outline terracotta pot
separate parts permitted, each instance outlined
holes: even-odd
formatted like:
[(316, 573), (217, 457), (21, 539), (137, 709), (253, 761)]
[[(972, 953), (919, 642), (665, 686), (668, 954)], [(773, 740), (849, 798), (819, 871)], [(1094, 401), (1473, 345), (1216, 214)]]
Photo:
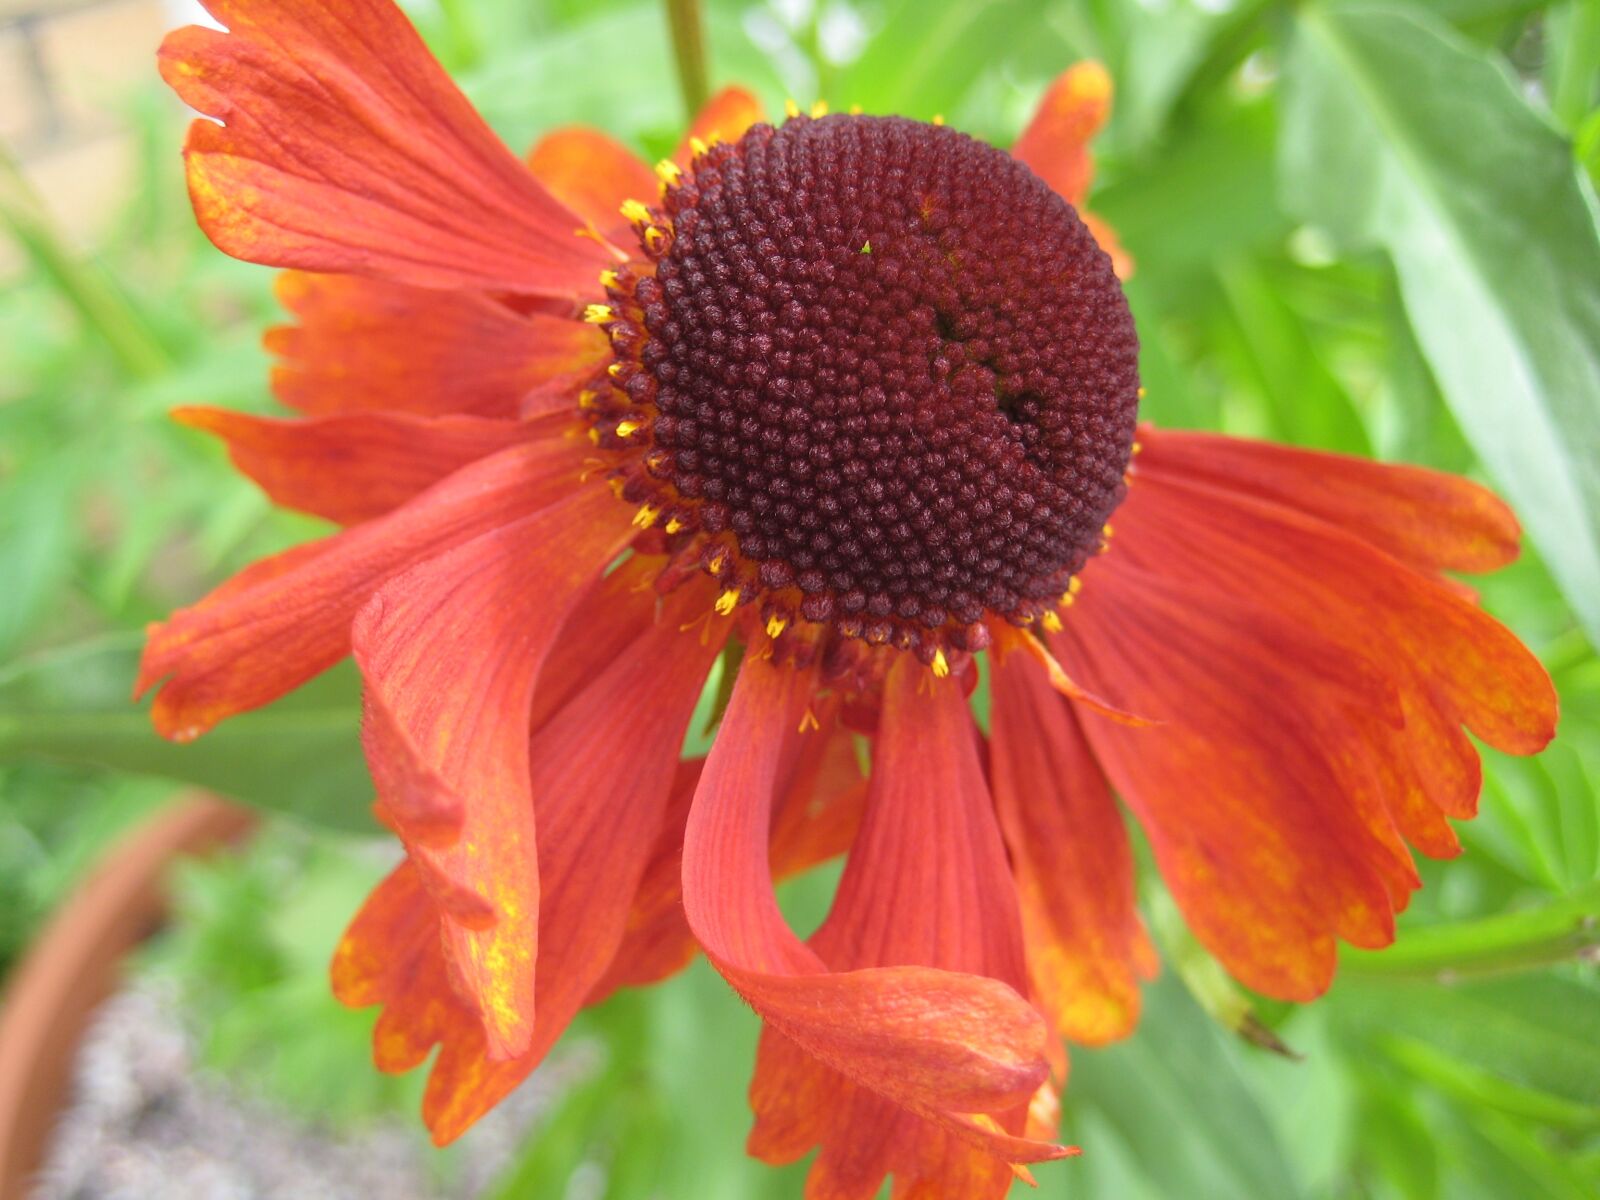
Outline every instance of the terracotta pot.
[(146, 820), (110, 847), (38, 935), (7, 984), (0, 1016), (0, 1200), (23, 1200), (69, 1088), (77, 1048), (95, 1007), (116, 988), (125, 955), (156, 928), (165, 911), (164, 876), (174, 860), (238, 838), (255, 825), (254, 815), (238, 806), (207, 795), (188, 792)]

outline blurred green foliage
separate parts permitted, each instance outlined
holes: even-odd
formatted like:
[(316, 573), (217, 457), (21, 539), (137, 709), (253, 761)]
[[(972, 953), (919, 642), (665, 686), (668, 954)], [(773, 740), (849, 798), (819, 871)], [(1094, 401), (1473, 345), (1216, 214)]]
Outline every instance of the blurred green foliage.
[[(1600, 2), (1231, 0), (705, 0), (713, 83), (745, 82), (775, 111), (786, 96), (948, 121), (1004, 146), (1017, 134), (1049, 78), (1080, 56), (1106, 61), (1119, 87), (1091, 205), (1117, 228), (1139, 267), (1128, 289), (1140, 325), (1150, 419), (1420, 463), (1483, 477), (1515, 502), (1531, 538), (1520, 564), (1480, 584), (1485, 603), (1543, 655), (1564, 699), (1559, 741), (1536, 761), (1487, 754), (1483, 815), (1462, 829), (1464, 857), (1432, 865), (1392, 951), (1350, 955), (1329, 997), (1302, 1009), (1246, 996), (1188, 943), (1152, 873), (1143, 882), (1169, 968), (1151, 988), (1139, 1034), (1106, 1050), (1075, 1052), (1062, 1129), (1086, 1156), (1040, 1170), (1041, 1195), (1360, 1200), (1593, 1196), (1600, 1192), (1600, 801), (1600, 253), (1593, 182), (1600, 169)], [(150, 966), (186, 981), (214, 1063), (301, 1108), (350, 1120), (415, 1104), (416, 1080), (394, 1085), (360, 1069), (369, 1018), (340, 1013), (323, 988), (324, 957), (376, 863), (343, 832), (370, 828), (350, 673), (336, 673), (271, 712), (235, 720), (190, 748), (160, 744), (126, 696), (141, 627), (253, 557), (310, 535), (316, 523), (272, 511), (206, 441), (163, 420), (174, 403), (267, 406), (260, 328), (275, 318), (267, 272), (223, 259), (192, 228), (177, 159), (181, 114), (153, 85), (124, 108), (143, 150), (140, 185), (97, 261), (71, 254), (7, 170), (0, 207), (33, 266), (0, 295), (0, 749), (0, 842), (0, 956), (9, 956), (94, 849), (153, 802), (165, 779), (200, 782), (302, 820), (237, 860), (189, 872), (181, 885), (183, 919)], [(755, 1021), (702, 964), (672, 984), (584, 1015), (575, 1034), (602, 1048), (591, 1077), (568, 1089), (493, 1196), (561, 1196), (580, 1170), (607, 1198), (799, 1196), (803, 1171), (762, 1169), (741, 1156)], [(598, 124), (652, 158), (672, 148), (684, 121), (661, 5), (643, 0), (417, 0), (411, 14), (473, 100), (514, 148), (564, 122)], [(784, 890), (796, 925), (814, 924), (834, 876), (823, 871)], [(1298, 1057), (1260, 1048), (1276, 1037)]]

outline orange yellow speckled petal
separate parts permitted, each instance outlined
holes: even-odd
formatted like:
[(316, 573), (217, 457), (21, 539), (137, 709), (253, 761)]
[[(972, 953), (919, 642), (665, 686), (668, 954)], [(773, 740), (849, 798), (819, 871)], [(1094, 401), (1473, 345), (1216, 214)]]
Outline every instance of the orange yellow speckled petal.
[(610, 257), (594, 240), (575, 236), (576, 217), (539, 185), (485, 124), (428, 51), (400, 10), (387, 0), (208, 0), (206, 7), (229, 32), (191, 26), (170, 34), (159, 52), (162, 75), (184, 101), (216, 121), (193, 122), (186, 146), (190, 195), (200, 224), (219, 249), (236, 257), (269, 265), (366, 275), (432, 287), (472, 287), (574, 299), (591, 292), (595, 273)]
[[(417, 1064), (436, 1041), (443, 1047), (429, 1082), (425, 1115), (437, 1141), (450, 1142), (530, 1072), (559, 1036), (615, 954), (671, 788), (674, 764), (708, 666), (719, 651), (726, 623), (719, 623), (705, 640), (682, 627), (712, 602), (710, 583), (694, 581), (666, 600), (659, 613), (649, 593), (596, 591), (583, 601), (581, 614), (597, 625), (617, 618), (640, 631), (623, 654), (611, 656), (536, 733), (529, 748), (529, 787), (537, 826), (540, 900), (533, 1039), (514, 1059), (496, 1058), (474, 1011), (444, 995), (428, 1002), (413, 994), (449, 977), (426, 959), (444, 960), (437, 934), (438, 910), (418, 888), (411, 895), (435, 925), (432, 940), (398, 939), (382, 912), (397, 905), (380, 887), (352, 926), (335, 961), (335, 985), (346, 1004), (385, 1004), (375, 1045), (385, 1069), (402, 1070)], [(629, 753), (618, 754), (613, 744), (617, 728), (629, 729)], [(389, 962), (388, 938), (410, 965)], [(405, 1046), (407, 1053), (385, 1056), (385, 1046)], [(640, 629), (630, 608), (649, 617)]]
[(1137, 915), (1133, 858), (1122, 817), (1071, 711), (1036, 664), (1026, 656), (1012, 652), (993, 664), (990, 773), (997, 811), (1011, 857), (1028, 949), (1029, 975), (1042, 1007), (1062, 1036), (1084, 1044), (1102, 1044), (1131, 1033), (1140, 1014), (1139, 980), (1153, 974), (1157, 961)]
[[(1291, 488), (1270, 447), (1260, 470), (1239, 469), (1237, 486), (1159, 453), (1139, 458), (1111, 551), (1090, 565), (1057, 647), (1069, 668), (1165, 723), (1134, 732), (1085, 715), (1082, 726), (1108, 776), (1144, 825), (1164, 875), (1198, 936), (1245, 984), (1276, 996), (1304, 1001), (1325, 990), (1334, 969), (1336, 940), (1381, 947), (1417, 881), (1404, 841), (1432, 853), (1452, 853), (1455, 843), (1441, 817), (1470, 813), (1478, 783), (1475, 757), (1460, 725), (1507, 753), (1535, 753), (1553, 734), (1557, 705), (1547, 675), (1516, 638), (1427, 568), (1447, 561), (1488, 560), (1477, 490), (1374, 467), (1373, 491), (1409, 498), (1388, 520), (1350, 496), (1366, 469), (1332, 467)], [(1226, 463), (1250, 456), (1248, 442), (1205, 462)], [(1426, 569), (1409, 567), (1379, 546), (1392, 546)], [(1262, 498), (1269, 482), (1284, 502)]]
[(451, 976), (483, 1020), (491, 1058), (511, 1058), (526, 1052), (533, 1037), (535, 966), (539, 937), (539, 873), (529, 759), (528, 720), (536, 678), (564, 620), (631, 538), (632, 532), (607, 488), (589, 485), (534, 514), (482, 534), (386, 583), (356, 616), (351, 645), (366, 686), (363, 740), (380, 803), (407, 848), (440, 912)]

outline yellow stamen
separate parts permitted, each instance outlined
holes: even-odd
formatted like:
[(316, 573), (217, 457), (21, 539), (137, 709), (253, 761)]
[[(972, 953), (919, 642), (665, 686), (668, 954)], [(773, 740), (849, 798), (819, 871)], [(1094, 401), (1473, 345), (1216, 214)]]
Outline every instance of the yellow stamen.
[(588, 323), (595, 324), (602, 324), (612, 321), (615, 317), (615, 312), (609, 305), (599, 304), (588, 304), (583, 313), (583, 320)]
[(1053, 611), (1045, 611), (1040, 618), (1040, 622), (1047, 631), (1053, 633), (1062, 632), (1063, 624), (1058, 614)]
[(810, 114), (812, 118), (820, 118), (827, 115), (829, 111), (828, 103), (824, 100), (819, 99), (811, 105)]
[(942, 127), (945, 123), (944, 114), (935, 114), (931, 121), (933, 125)]
[(643, 426), (643, 422), (632, 418), (620, 421), (615, 428), (616, 436), (623, 438), (629, 438)]
[(719, 574), (724, 570), (727, 561), (725, 553), (719, 551), (707, 562), (706, 567), (709, 573), (714, 576)]
[(792, 97), (785, 100), (784, 110), (787, 118), (797, 118), (800, 114), (800, 110), (798, 105)]
[(706, 142), (696, 136), (692, 136), (689, 141), (692, 156), (697, 158), (708, 153), (709, 147)]
[(861, 104), (852, 104), (849, 108), (849, 113), (852, 115), (860, 115), (863, 110)]
[(945, 678), (951, 673), (948, 661), (942, 649), (936, 649), (931, 666), (934, 676), (938, 678)]
[(1139, 386), (1137, 393), (1137, 397), (1142, 400), (1147, 395), (1147, 389), (1143, 386)]
[(607, 373), (610, 378), (619, 380), (624, 372), (624, 368), (622, 362), (612, 362), (607, 368)]
[(675, 534), (679, 532), (685, 527), (684, 524), (678, 517), (674, 516), (668, 520), (664, 528), (667, 534)]
[(788, 624), (788, 618), (775, 614), (768, 618), (765, 629), (768, 637), (774, 639), (780, 636)]
[(651, 219), (650, 211), (644, 204), (635, 199), (629, 199), (624, 201), (619, 210), (622, 216), (631, 223), (648, 223)]
[(1143, 448), (1142, 443), (1136, 440), (1132, 443), (1131, 452), (1136, 455), (1141, 452)]
[(720, 594), (714, 606), (716, 611), (719, 615), (726, 616), (732, 613), (739, 601), (740, 593), (738, 589), (729, 589)]
[(804, 712), (798, 727), (798, 732), (820, 730), (820, 722), (812, 709), (808, 706)]
[(1083, 584), (1081, 579), (1075, 576), (1069, 582), (1069, 594), (1074, 596), (1082, 590)]
[(1109, 523), (1104, 525), (1102, 532), (1105, 539), (1110, 540), (1114, 533), (1113, 526)]
[(635, 515), (632, 522), (633, 526), (643, 529), (647, 529), (653, 526), (660, 513), (659, 509), (648, 503), (641, 506)]
[(652, 225), (644, 232), (644, 239), (647, 249), (658, 254), (664, 250), (666, 243), (666, 235), (662, 229)]
[(655, 165), (655, 173), (663, 184), (670, 186), (676, 185), (682, 176), (682, 170), (676, 163), (669, 159), (664, 158)]
[(619, 277), (615, 271), (610, 269), (600, 271), (599, 280), (603, 286), (609, 289), (618, 287)]
[(583, 389), (578, 396), (578, 403), (580, 408), (586, 409), (594, 407), (597, 397), (597, 393), (591, 389)]

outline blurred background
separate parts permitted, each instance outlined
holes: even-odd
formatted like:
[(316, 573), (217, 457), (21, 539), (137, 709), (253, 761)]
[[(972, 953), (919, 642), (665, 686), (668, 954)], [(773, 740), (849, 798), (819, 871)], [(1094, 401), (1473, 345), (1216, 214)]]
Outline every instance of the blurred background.
[[(1298, 1009), (1242, 993), (1187, 936), (1152, 871), (1143, 873), (1145, 908), (1166, 960), (1135, 1037), (1102, 1051), (1074, 1050), (1062, 1132), (1085, 1156), (1039, 1170), (1042, 1197), (1438, 1200), (1600, 1196), (1600, 442), (1600, 256), (1593, 180), (1600, 171), (1600, 1), (706, 0), (711, 85), (747, 84), (776, 112), (786, 97), (945, 120), (1004, 147), (1017, 135), (1051, 77), (1083, 56), (1106, 62), (1118, 88), (1091, 206), (1117, 229), (1138, 266), (1127, 287), (1140, 327), (1149, 419), (1433, 466), (1482, 478), (1514, 502), (1530, 536), (1521, 562), (1480, 584), (1484, 603), (1542, 655), (1563, 696), (1559, 740), (1533, 762), (1487, 752), (1482, 816), (1462, 828), (1463, 858), (1422, 867), (1427, 881), (1385, 955), (1348, 954), (1331, 995)], [(353, 676), (339, 670), (270, 711), (235, 719), (189, 748), (160, 743), (128, 696), (142, 628), (257, 556), (322, 532), (315, 521), (273, 511), (210, 442), (165, 420), (173, 405), (204, 402), (270, 412), (261, 330), (278, 319), (268, 271), (223, 258), (193, 227), (178, 157), (185, 115), (157, 81), (153, 52), (164, 30), (199, 16), (196, 5), (149, 0), (0, 0), (0, 981), (103, 863), (114, 862), (187, 785), (235, 796), (263, 814), (253, 835), (165, 876), (171, 916), (120, 965), (116, 993), (80, 1046), (63, 1050), (76, 1083), (57, 1112), (37, 1089), (19, 1106), (57, 1131), (42, 1176), (16, 1197), (587, 1197), (699, 1199), (801, 1196), (804, 1167), (772, 1171), (743, 1157), (755, 1020), (702, 964), (649, 994), (624, 994), (581, 1019), (545, 1069), (456, 1148), (432, 1151), (416, 1116), (423, 1077), (381, 1078), (368, 1065), (369, 1014), (342, 1011), (327, 993), (326, 961), (345, 922), (395, 854), (370, 823)], [(653, 159), (673, 148), (686, 118), (663, 8), (657, 0), (418, 0), (405, 6), (440, 58), (514, 149), (562, 122), (597, 124)], [(792, 883), (782, 898), (799, 925), (826, 907), (832, 873)]]

